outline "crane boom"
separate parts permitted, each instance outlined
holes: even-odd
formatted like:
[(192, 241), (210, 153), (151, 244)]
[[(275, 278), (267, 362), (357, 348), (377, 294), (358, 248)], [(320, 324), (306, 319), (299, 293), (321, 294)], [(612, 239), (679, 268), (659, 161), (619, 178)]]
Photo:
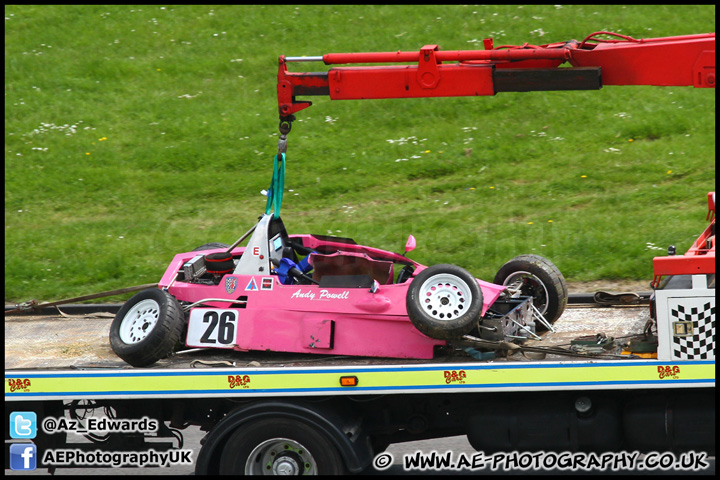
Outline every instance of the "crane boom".
[[(328, 96), (333, 100), (476, 96), (489, 96), (508, 91), (581, 90), (599, 89), (604, 85), (693, 86), (697, 88), (715, 88), (715, 33), (644, 39), (638, 39), (614, 33), (600, 31), (589, 35), (581, 43), (575, 40), (545, 45), (493, 46), (492, 38), (484, 40), (485, 50), (441, 51), (437, 45), (426, 45), (418, 52), (332, 53), (314, 57), (279, 57), (278, 89), (278, 105), (281, 121), (286, 121), (293, 114), (312, 105), (310, 101), (297, 100), (298, 96)], [(321, 61), (327, 65), (351, 65), (330, 68), (328, 72), (288, 72), (288, 62)], [(571, 68), (558, 68), (567, 61)], [(600, 38), (601, 35), (615, 37), (611, 39)]]

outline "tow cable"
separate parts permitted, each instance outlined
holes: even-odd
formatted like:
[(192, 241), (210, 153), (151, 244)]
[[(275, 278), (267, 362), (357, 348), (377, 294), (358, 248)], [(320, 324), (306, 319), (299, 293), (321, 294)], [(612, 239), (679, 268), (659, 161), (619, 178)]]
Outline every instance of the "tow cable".
[[(495, 341), (482, 339), (469, 335), (465, 335), (460, 339), (451, 341), (452, 344), (461, 347), (479, 348), (485, 350), (506, 352), (506, 354), (511, 354), (516, 352), (524, 354), (531, 353), (546, 355), (554, 355), (587, 358), (632, 358), (632, 355), (621, 355), (609, 353), (600, 353), (592, 351), (584, 352), (577, 351), (557, 346), (528, 346), (520, 345), (503, 341)], [(489, 359), (492, 357), (487, 356), (481, 359)], [(470, 356), (474, 356), (472, 353), (468, 352)], [(529, 357), (527, 359), (535, 359)]]
[(284, 186), (287, 143), (287, 136), (291, 130), (292, 122), (295, 118), (291, 115), (287, 117), (282, 117), (279, 126), (280, 134), (278, 142), (278, 152), (274, 158), (273, 173), (270, 186), (267, 191), (267, 196), (266, 215), (269, 215), (274, 209), (274, 218), (279, 218), (282, 201)]
[(274, 159), (273, 174), (270, 187), (267, 191), (267, 196), (266, 215), (269, 215), (274, 209), (274, 218), (279, 218), (282, 201), (284, 185), (285, 169), (285, 154), (278, 153)]
[(127, 293), (157, 287), (157, 283), (152, 284), (147, 284), (103, 292), (67, 299), (51, 302), (46, 302), (40, 303), (35, 299), (15, 305), (15, 309), (5, 311), (5, 315), (20, 313), (27, 313), (50, 307), (56, 307), (62, 316), (66, 316), (57, 306), (67, 304), (74, 302), (89, 300)]

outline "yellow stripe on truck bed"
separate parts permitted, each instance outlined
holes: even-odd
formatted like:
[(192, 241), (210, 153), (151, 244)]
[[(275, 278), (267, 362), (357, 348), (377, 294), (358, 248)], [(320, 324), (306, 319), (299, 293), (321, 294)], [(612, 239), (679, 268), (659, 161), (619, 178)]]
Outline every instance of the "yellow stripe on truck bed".
[[(440, 392), (489, 392), (535, 390), (580, 390), (707, 387), (715, 385), (715, 361), (664, 362), (634, 359), (621, 361), (490, 363), (431, 364), (417, 365), (318, 367), (184, 369), (162, 370), (155, 369), (70, 371), (5, 371), (5, 401), (86, 398), (145, 398), (238, 397), (318, 395), (417, 393)], [(356, 377), (357, 381), (341, 386), (341, 377)]]

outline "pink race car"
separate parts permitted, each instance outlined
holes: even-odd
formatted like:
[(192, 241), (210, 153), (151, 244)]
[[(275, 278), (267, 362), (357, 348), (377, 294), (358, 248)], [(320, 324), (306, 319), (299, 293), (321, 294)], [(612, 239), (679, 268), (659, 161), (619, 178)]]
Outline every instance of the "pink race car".
[[(469, 334), (488, 340), (522, 341), (535, 334), (536, 329), (548, 328), (562, 313), (568, 300), (564, 277), (550, 261), (535, 255), (521, 255), (502, 266), (492, 283), (479, 280), (458, 266), (443, 264), (426, 267), (404, 256), (415, 247), (415, 238), (409, 236), (404, 255), (357, 244), (351, 239), (314, 235), (288, 235), (281, 219), (269, 213), (232, 246), (214, 243), (176, 255), (160, 281), (159, 287), (142, 291), (126, 302), (114, 319), (110, 331), (110, 343), (115, 353), (127, 363), (142, 368), (172, 354), (182, 346), (246, 351), (255, 350), (361, 356), (430, 359), (436, 347)], [(237, 247), (249, 235), (247, 247)]]

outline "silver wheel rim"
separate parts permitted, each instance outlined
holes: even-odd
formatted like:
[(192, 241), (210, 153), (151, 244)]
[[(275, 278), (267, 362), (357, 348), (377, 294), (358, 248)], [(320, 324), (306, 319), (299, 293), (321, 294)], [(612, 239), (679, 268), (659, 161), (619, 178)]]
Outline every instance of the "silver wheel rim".
[(120, 326), (119, 333), (120, 339), (126, 344), (135, 344), (146, 338), (158, 322), (160, 314), (160, 307), (157, 301), (149, 299), (137, 302), (125, 315)]
[(543, 315), (548, 308), (549, 298), (548, 290), (545, 285), (537, 276), (525, 271), (517, 271), (508, 276), (503, 283), (508, 289), (513, 297), (522, 296), (521, 288), (527, 281), (533, 289), (533, 304)]
[(253, 449), (248, 457), (245, 468), (245, 475), (317, 475), (317, 466), (313, 457), (303, 445), (296, 441), (284, 438), (274, 438), (263, 442)]
[(422, 309), (426, 314), (434, 319), (447, 321), (456, 319), (469, 310), (472, 299), (472, 293), (470, 288), (465, 281), (454, 275), (450, 274), (438, 274), (429, 278), (421, 285), (420, 292), (420, 301)]

